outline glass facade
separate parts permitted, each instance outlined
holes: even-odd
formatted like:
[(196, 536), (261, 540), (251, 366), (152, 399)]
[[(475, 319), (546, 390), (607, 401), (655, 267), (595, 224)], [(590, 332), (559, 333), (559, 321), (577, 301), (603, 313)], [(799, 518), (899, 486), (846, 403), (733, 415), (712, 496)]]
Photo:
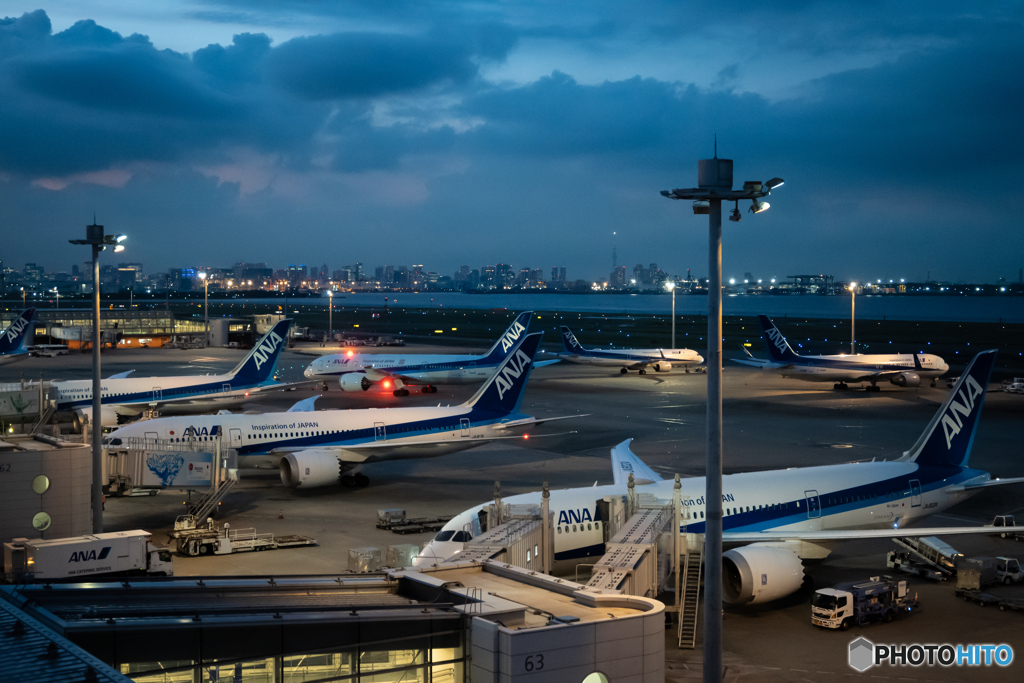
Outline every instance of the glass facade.
[(345, 681), (353, 683), (465, 683), (466, 655), (462, 630), (327, 652), (294, 654), (229, 661), (194, 662), (190, 661), (169, 661), (120, 664), (119, 671), (140, 683), (219, 683), (307, 683), (333, 681)]

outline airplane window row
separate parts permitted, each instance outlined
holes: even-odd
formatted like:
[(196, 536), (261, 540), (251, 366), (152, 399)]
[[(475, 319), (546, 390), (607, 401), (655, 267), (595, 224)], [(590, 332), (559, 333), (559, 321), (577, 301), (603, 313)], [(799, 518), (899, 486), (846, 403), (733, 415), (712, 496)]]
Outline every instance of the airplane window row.
[[(575, 525), (576, 524), (570, 525), (564, 525), (564, 533), (572, 533), (586, 531), (601, 530), (601, 521), (586, 524), (586, 530), (583, 524)], [(563, 528), (560, 524), (557, 528), (557, 533), (563, 533)]]

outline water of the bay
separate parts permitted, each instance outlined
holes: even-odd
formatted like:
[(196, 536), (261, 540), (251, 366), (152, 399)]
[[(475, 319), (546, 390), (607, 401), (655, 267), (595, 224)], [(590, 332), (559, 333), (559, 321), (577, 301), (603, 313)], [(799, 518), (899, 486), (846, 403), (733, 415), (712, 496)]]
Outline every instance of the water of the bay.
[[(670, 314), (671, 294), (470, 294), (449, 292), (423, 293), (339, 293), (333, 298), (336, 309), (374, 307), (449, 308), (565, 311), (615, 314)], [(856, 297), (856, 318), (864, 319), (921, 320), (967, 322), (1024, 322), (1024, 296), (861, 295)], [(845, 319), (851, 315), (851, 296), (789, 295), (785, 296), (733, 295), (724, 297), (723, 310), (725, 316), (749, 316), (764, 314), (775, 317), (801, 317), (821, 319)], [(676, 295), (676, 315), (707, 315), (707, 297), (698, 295)], [(282, 298), (226, 299), (222, 301), (284, 305)], [(290, 305), (327, 305), (328, 297), (293, 299), (288, 300)]]

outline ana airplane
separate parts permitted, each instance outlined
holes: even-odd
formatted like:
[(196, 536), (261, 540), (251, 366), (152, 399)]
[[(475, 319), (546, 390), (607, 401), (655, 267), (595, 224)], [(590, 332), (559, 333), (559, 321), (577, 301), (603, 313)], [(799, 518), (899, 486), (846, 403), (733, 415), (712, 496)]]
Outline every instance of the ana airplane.
[(646, 369), (649, 365), (659, 372), (669, 371), (673, 365), (683, 366), (688, 373), (691, 366), (700, 365), (704, 360), (697, 352), (687, 349), (587, 349), (582, 346), (568, 327), (562, 325), (561, 330), (565, 350), (557, 356), (562, 360), (582, 364), (620, 367), (621, 374), (626, 374), (630, 370), (637, 370), (640, 375), (646, 374)]
[[(267, 333), (238, 366), (226, 374), (216, 375), (135, 378), (129, 376), (133, 371), (116, 374), (102, 381), (102, 426), (113, 426), (139, 415), (147, 409), (157, 408), (164, 413), (193, 413), (244, 403), (254, 393), (285, 386), (271, 378), (281, 350), (285, 348), (290, 319), (280, 321)], [(75, 428), (81, 431), (92, 412), (92, 380), (70, 380), (53, 383), (58, 391), (58, 410), (73, 411)]]
[[(330, 376), (338, 376), (341, 389), (348, 392), (365, 391), (379, 382), (384, 389), (393, 389), (394, 396), (409, 396), (408, 386), (421, 386), (421, 393), (437, 393), (436, 385), (476, 384), (487, 379), (498, 365), (504, 361), (515, 344), (528, 330), (533, 311), (520, 313), (510, 326), (485, 355), (395, 354), (359, 354), (349, 351), (343, 354), (326, 355), (312, 362), (304, 372), (306, 377), (315, 379)], [(534, 365), (540, 366), (558, 361), (542, 361)]]
[(29, 344), (31, 346), (34, 331), (31, 322), (35, 309), (29, 308), (22, 312), (7, 328), (0, 336), (0, 365), (8, 364), (27, 357)]
[[(724, 534), (723, 585), (724, 600), (736, 604), (766, 602), (798, 591), (804, 579), (802, 561), (827, 557), (835, 544), (843, 540), (994, 532), (992, 527), (906, 527), (963, 501), (986, 488), (1024, 482), (1024, 478), (993, 479), (988, 472), (970, 468), (968, 464), (996, 351), (987, 351), (977, 355), (911, 449), (894, 460), (733, 474), (723, 477)], [(549, 505), (554, 517), (554, 555), (556, 571), (603, 554), (606, 535), (600, 508), (608, 495), (625, 501), (629, 473), (633, 473), (637, 493), (649, 493), (664, 501), (672, 501), (674, 481), (662, 479), (630, 451), (628, 440), (612, 449), (613, 485), (550, 491)], [(418, 557), (415, 564), (426, 567), (456, 556), (474, 535), (481, 533), (480, 513), (488, 504), (469, 509), (449, 521)], [(703, 534), (705, 523), (705, 479), (697, 476), (682, 480), (683, 532)], [(503, 502), (512, 505), (540, 506), (541, 492), (504, 497)]]
[(948, 366), (941, 357), (930, 354), (869, 354), (801, 356), (795, 353), (769, 317), (760, 314), (759, 319), (762, 327), (765, 345), (771, 360), (756, 359), (744, 348), (748, 358), (731, 360), (739, 363), (800, 380), (818, 382), (834, 382), (834, 389), (848, 389), (847, 382), (856, 383), (869, 382), (868, 391), (881, 391), (876, 382), (886, 380), (899, 387), (915, 387), (921, 384), (922, 378), (929, 379), (934, 388), (936, 378), (947, 372)]
[(347, 486), (365, 486), (369, 479), (359, 471), (362, 465), (382, 460), (433, 457), (467, 449), (495, 440), (527, 438), (514, 433), (563, 417), (537, 419), (517, 412), (542, 334), (533, 334), (520, 339), (484, 385), (466, 403), (452, 407), (422, 407), (325, 411), (311, 413), (316, 396), (297, 403), (288, 413), (251, 414), (223, 414), (191, 418), (161, 418), (130, 424), (111, 433), (107, 442), (113, 446), (143, 446), (146, 441), (167, 440), (174, 442), (207, 441), (219, 434), (228, 435), (230, 447), (237, 449), (240, 468), (279, 467), (283, 484), (296, 488), (310, 488), (341, 483)]

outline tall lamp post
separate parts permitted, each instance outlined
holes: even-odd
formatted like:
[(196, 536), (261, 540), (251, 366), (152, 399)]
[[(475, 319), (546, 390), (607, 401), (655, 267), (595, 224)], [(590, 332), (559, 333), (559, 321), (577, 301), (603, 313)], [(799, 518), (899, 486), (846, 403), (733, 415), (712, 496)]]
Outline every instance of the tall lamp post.
[(105, 235), (103, 226), (94, 224), (86, 227), (87, 232), (85, 240), (70, 240), (71, 244), (90, 245), (92, 250), (93, 288), (93, 348), (92, 409), (90, 417), (93, 447), (92, 460), (92, 502), (93, 534), (103, 533), (102, 428), (102, 402), (100, 368), (100, 351), (102, 340), (100, 324), (100, 274), (98, 258), (100, 252), (111, 246), (115, 252), (122, 252), (125, 247), (121, 243), (126, 239), (126, 235)]
[(855, 301), (857, 282), (853, 282), (848, 286), (851, 293), (851, 347), (850, 354), (855, 356)]
[(206, 272), (199, 272), (198, 277), (204, 282), (204, 348), (209, 346), (208, 308), (208, 276)]
[(328, 291), (329, 303), (329, 325), (328, 342), (333, 341), (333, 318), (332, 320), (333, 312), (333, 291), (329, 289)]
[(676, 326), (675, 303), (675, 294), (676, 282), (666, 282), (666, 288), (672, 293), (672, 313), (671, 332), (672, 350), (676, 349)]
[(759, 201), (784, 182), (780, 177), (764, 182), (746, 181), (742, 190), (732, 190), (734, 161), (715, 157), (698, 161), (698, 187), (660, 192), (667, 198), (678, 200), (693, 200), (693, 212), (697, 215), (709, 215), (709, 246), (707, 387), (707, 411), (705, 573), (703, 680), (707, 683), (717, 682), (722, 680), (722, 432), (722, 400), (721, 387), (722, 365), (722, 292), (721, 209), (722, 201), (735, 201), (736, 205), (730, 214), (730, 221), (739, 222), (742, 217), (738, 207), (738, 200), (751, 200), (750, 212), (759, 213), (769, 208), (769, 203)]

